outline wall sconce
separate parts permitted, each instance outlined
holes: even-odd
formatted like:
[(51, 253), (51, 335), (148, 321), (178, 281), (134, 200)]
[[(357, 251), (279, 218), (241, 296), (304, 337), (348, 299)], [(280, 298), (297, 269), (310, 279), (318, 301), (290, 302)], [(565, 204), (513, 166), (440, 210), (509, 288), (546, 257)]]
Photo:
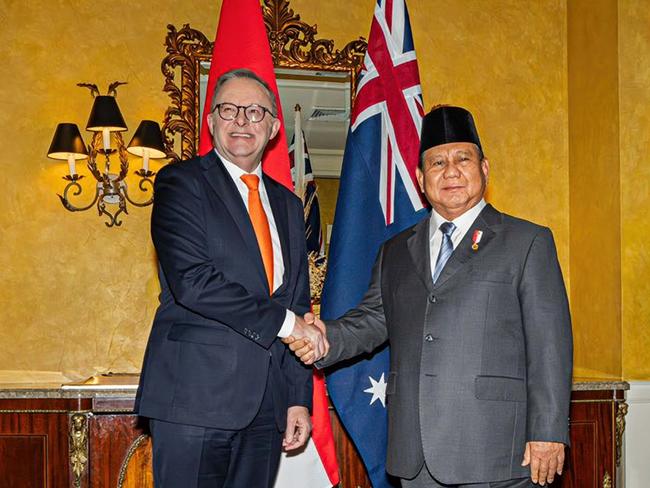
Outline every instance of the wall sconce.
[[(134, 201), (129, 194), (125, 179), (128, 173), (129, 165), (127, 152), (143, 158), (143, 167), (133, 173), (140, 177), (138, 188), (143, 192), (148, 192), (153, 186), (152, 177), (156, 174), (149, 169), (149, 160), (166, 158), (166, 154), (159, 123), (149, 120), (142, 120), (127, 148), (121, 134), (127, 127), (116, 101), (116, 88), (123, 82), (115, 82), (109, 85), (108, 95), (100, 95), (97, 86), (93, 84), (79, 83), (78, 86), (89, 88), (94, 99), (86, 130), (93, 132), (91, 143), (86, 148), (76, 123), (59, 123), (56, 129), (47, 157), (58, 160), (67, 160), (68, 164), (69, 174), (63, 177), (68, 183), (59, 197), (64, 207), (68, 210), (74, 212), (87, 210), (96, 205), (99, 216), (106, 215), (108, 219), (105, 223), (106, 227), (120, 226), (122, 222), (118, 217), (122, 212), (128, 215), (127, 202), (137, 207), (144, 207), (153, 203), (153, 194), (148, 200), (140, 202)], [(91, 203), (84, 206), (76, 206), (70, 201), (70, 196), (77, 197), (84, 191), (79, 181), (84, 177), (76, 173), (76, 161), (88, 158), (87, 166), (96, 181), (94, 198)], [(120, 161), (119, 173), (111, 172), (111, 163), (110, 156), (117, 153)], [(97, 160), (99, 153), (105, 156), (103, 172), (98, 167)], [(111, 149), (111, 137), (115, 142), (116, 149)]]

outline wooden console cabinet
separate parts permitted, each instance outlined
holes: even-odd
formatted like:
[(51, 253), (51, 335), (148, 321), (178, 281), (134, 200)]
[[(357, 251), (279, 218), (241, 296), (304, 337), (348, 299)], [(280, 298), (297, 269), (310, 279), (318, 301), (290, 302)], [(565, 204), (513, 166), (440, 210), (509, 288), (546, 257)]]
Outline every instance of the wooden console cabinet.
[[(146, 431), (132, 412), (134, 391), (130, 389), (96, 389), (64, 390), (59, 387), (37, 387), (11, 385), (0, 388), (0, 486), (6, 488), (153, 488), (151, 472), (151, 447)], [(622, 437), (627, 409), (623, 392), (629, 388), (625, 382), (575, 382), (572, 396), (571, 411), (571, 446), (564, 475), (551, 486), (566, 488), (613, 488), (617, 486), (616, 477), (621, 460)], [(339, 458), (342, 481), (339, 488), (370, 488), (363, 465), (332, 410), (333, 429)]]

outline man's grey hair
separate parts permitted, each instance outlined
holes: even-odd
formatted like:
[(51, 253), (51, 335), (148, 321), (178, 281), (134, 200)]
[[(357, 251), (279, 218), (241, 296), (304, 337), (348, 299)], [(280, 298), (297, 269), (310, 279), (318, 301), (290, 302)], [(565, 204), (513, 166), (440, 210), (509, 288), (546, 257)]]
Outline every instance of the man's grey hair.
[(251, 70), (243, 68), (239, 68), (223, 73), (219, 78), (214, 89), (211, 104), (211, 112), (213, 112), (216, 107), (217, 101), (217, 96), (224, 84), (233, 79), (249, 79), (258, 83), (265, 91), (271, 102), (270, 110), (275, 118), (278, 114), (276, 96), (268, 84), (264, 80)]

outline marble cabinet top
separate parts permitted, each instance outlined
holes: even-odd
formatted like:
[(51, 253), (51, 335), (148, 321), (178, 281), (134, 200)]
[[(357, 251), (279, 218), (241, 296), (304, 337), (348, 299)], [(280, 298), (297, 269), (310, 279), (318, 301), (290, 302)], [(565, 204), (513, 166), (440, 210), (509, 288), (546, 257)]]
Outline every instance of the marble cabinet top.
[[(59, 384), (37, 383), (0, 383), (0, 399), (55, 398), (122, 398), (135, 397), (138, 381), (138, 375), (129, 375), (131, 378), (121, 377), (117, 379), (92, 377), (84, 382), (73, 383), (63, 385)], [(626, 382), (619, 380), (607, 381), (595, 379), (576, 378), (573, 383), (572, 391), (628, 390), (630, 385)]]

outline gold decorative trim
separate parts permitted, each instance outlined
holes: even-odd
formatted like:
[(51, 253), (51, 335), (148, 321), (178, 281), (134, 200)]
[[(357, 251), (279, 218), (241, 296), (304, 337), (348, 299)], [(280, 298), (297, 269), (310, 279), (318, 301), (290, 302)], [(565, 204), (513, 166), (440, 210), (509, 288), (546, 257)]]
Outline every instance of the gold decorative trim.
[(603, 479), (602, 488), (612, 488), (612, 478), (610, 474), (606, 471), (604, 476)]
[[(191, 28), (186, 23), (178, 32), (175, 26), (169, 23), (167, 36), (165, 40), (167, 55), (162, 62), (161, 69), (165, 78), (164, 91), (171, 97), (171, 104), (166, 110), (162, 128), (162, 133), (167, 156), (174, 161), (191, 158), (196, 152), (198, 133), (199, 96), (197, 96), (201, 61), (209, 61), (211, 56), (213, 44), (199, 31)], [(180, 156), (174, 151), (174, 140), (175, 134), (180, 134)], [(175, 82), (176, 69), (180, 69), (180, 85)]]
[(69, 410), (43, 409), (21, 409), (23, 410), (15, 409), (7, 409), (3, 410), (0, 410), (0, 414), (26, 413), (29, 414), (52, 413), (56, 413), (67, 414), (71, 412)]
[(83, 413), (74, 413), (70, 415), (69, 447), (70, 465), (73, 476), (73, 487), (80, 488), (83, 475), (85, 474), (88, 463), (88, 420), (92, 413), (85, 412)]
[(312, 300), (312, 304), (315, 308), (316, 305), (320, 306), (321, 299), (324, 282), (327, 269), (327, 262), (325, 258), (320, 256), (315, 252), (310, 252), (308, 255), (309, 277), (310, 287), (310, 293)]
[(137, 415), (132, 408), (121, 409), (113, 408), (105, 407), (107, 408), (93, 408), (93, 412), (96, 413), (103, 413), (101, 414), (110, 413), (120, 413)]
[(620, 401), (621, 400), (607, 399), (594, 399), (590, 400), (572, 400), (569, 402), (574, 403), (616, 403)]
[(615, 421), (616, 452), (616, 466), (619, 468), (622, 454), (622, 446), (623, 436), (625, 429), (626, 425), (625, 421), (625, 417), (628, 411), (628, 404), (624, 401), (619, 401), (617, 407)]
[(351, 73), (353, 84), (363, 64), (363, 60), (367, 47), (367, 43), (363, 37), (350, 42), (340, 51), (335, 49), (333, 40), (316, 38), (317, 32), (317, 25), (311, 26), (301, 20), (299, 15), (290, 8), (288, 0), (265, 0), (262, 6), (264, 20), (269, 39), (273, 61), (276, 67), (293, 68), (347, 72)]
[[(186, 24), (178, 31), (174, 25), (169, 24), (165, 41), (167, 56), (162, 60), (161, 69), (165, 81), (163, 90), (171, 97), (171, 104), (166, 110), (162, 128), (162, 133), (167, 155), (172, 161), (191, 158), (196, 154), (199, 138), (199, 85), (200, 63), (211, 59), (213, 45), (204, 34)], [(367, 42), (362, 37), (349, 43), (341, 50), (335, 49), (333, 40), (316, 38), (317, 27), (306, 24), (289, 6), (289, 0), (264, 0), (262, 7), (263, 16), (268, 35), (273, 60), (275, 67), (328, 71), (349, 72), (352, 85), (351, 94), (355, 93), (356, 81), (363, 65)], [(180, 148), (178, 153), (175, 144), (178, 135), (180, 139)], [(180, 70), (180, 82), (176, 81), (176, 75)]]
[(121, 466), (118, 479), (117, 488), (123, 488), (124, 483), (129, 462), (134, 454), (141, 444), (147, 440), (148, 435), (142, 434), (134, 440), (126, 454)]

